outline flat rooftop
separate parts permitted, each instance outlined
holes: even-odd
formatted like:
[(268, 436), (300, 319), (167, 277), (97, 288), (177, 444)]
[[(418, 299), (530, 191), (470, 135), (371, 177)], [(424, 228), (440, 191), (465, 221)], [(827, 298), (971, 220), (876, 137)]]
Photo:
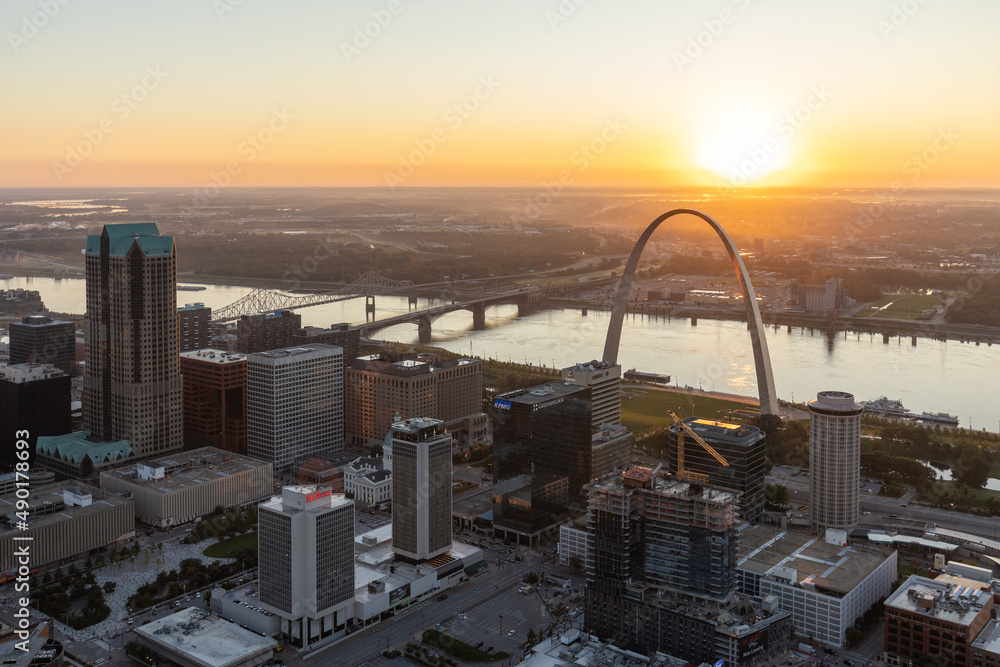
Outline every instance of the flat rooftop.
[(586, 390), (583, 386), (556, 381), (525, 389), (499, 395), (496, 400), (505, 400), (509, 402), (531, 405), (536, 405)]
[[(27, 500), (29, 507), (29, 528), (37, 528), (69, 521), (125, 505), (132, 504), (132, 500), (108, 493), (96, 487), (71, 480), (31, 489), (31, 494)], [(17, 497), (14, 493), (0, 496), (0, 515), (5, 519), (13, 516), (17, 509)], [(85, 506), (65, 504), (64, 494), (67, 490), (78, 495), (91, 496), (91, 503)], [(23, 532), (9, 526), (9, 520), (0, 520), (0, 539), (10, 534)]]
[(620, 473), (613, 473), (589, 484), (587, 488), (602, 491), (620, 491), (625, 489), (625, 479), (655, 491), (657, 495), (679, 497), (718, 503), (735, 503), (739, 494), (734, 492), (704, 484), (695, 483), (661, 472), (653, 479), (652, 470), (644, 467), (635, 467)]
[[(184, 488), (193, 487), (252, 469), (270, 468), (273, 464), (212, 447), (207, 447), (175, 454), (101, 473), (143, 488), (163, 493), (168, 493)], [(138, 471), (140, 466), (163, 467), (165, 476), (161, 479), (140, 479)]]
[(818, 592), (840, 596), (846, 595), (890, 557), (869, 549), (831, 544), (804, 534), (789, 532), (761, 525), (754, 526), (744, 525), (739, 532), (739, 555), (738, 568), (765, 576), (778, 566), (796, 569), (797, 586), (813, 586)]
[(988, 592), (938, 581), (915, 575), (911, 575), (885, 602), (886, 607), (926, 616), (962, 626), (969, 626), (982, 611), (992, 594)]
[(211, 349), (200, 349), (180, 353), (180, 357), (206, 363), (211, 363), (223, 365), (241, 362), (245, 362), (247, 358), (245, 354), (233, 352), (228, 352)]
[(985, 651), (996, 654), (1000, 654), (1000, 621), (993, 619), (986, 626), (972, 643), (973, 650), (978, 650)]
[[(683, 420), (685, 424), (701, 437), (711, 443), (724, 443), (744, 447), (757, 443), (765, 437), (764, 433), (755, 426), (697, 417), (690, 417)], [(670, 427), (671, 432), (676, 434), (680, 426), (675, 424)]]
[(280, 360), (312, 354), (317, 355), (334, 355), (336, 352), (342, 354), (343, 348), (336, 346), (327, 345), (316, 343), (265, 351), (250, 354), (247, 358), (260, 358), (270, 360)]
[(452, 511), (453, 516), (469, 518), (474, 518), (493, 510), (493, 506), (492, 497), (493, 489), (487, 488), (479, 492), (453, 502)]
[(203, 667), (226, 667), (239, 664), (272, 650), (278, 645), (276, 641), (267, 637), (263, 637), (219, 617), (192, 607), (177, 612), (139, 627), (135, 633), (152, 644), (159, 646)]

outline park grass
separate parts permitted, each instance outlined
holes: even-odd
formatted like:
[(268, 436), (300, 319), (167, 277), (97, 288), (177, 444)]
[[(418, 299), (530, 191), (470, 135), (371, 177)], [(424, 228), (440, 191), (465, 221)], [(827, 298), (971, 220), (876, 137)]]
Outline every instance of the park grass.
[[(866, 317), (881, 317), (897, 319), (913, 320), (920, 319), (923, 311), (941, 305), (942, 301), (938, 296), (918, 295), (887, 295), (860, 314)], [(885, 310), (877, 310), (883, 306)]]
[(216, 558), (234, 558), (236, 553), (247, 548), (252, 548), (255, 552), (258, 547), (258, 538), (256, 530), (241, 535), (223, 540), (208, 547), (202, 552), (204, 556)]
[(715, 419), (730, 419), (747, 421), (747, 417), (733, 414), (737, 410), (759, 412), (759, 407), (753, 404), (707, 396), (686, 394), (681, 392), (630, 385), (623, 385), (621, 418), (624, 425), (637, 434), (662, 428), (673, 423), (667, 410), (673, 410), (683, 417), (695, 414), (700, 417)]

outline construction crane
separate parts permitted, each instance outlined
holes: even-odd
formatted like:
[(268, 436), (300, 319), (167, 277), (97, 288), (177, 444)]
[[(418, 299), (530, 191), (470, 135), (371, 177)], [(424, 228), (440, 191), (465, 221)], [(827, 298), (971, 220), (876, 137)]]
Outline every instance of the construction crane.
[(724, 468), (729, 466), (728, 461), (694, 431), (673, 411), (669, 411), (670, 416), (674, 419), (675, 423), (680, 426), (677, 437), (677, 477), (703, 483), (709, 483), (709, 475), (684, 469), (684, 447), (685, 431), (694, 438), (696, 442), (717, 460)]

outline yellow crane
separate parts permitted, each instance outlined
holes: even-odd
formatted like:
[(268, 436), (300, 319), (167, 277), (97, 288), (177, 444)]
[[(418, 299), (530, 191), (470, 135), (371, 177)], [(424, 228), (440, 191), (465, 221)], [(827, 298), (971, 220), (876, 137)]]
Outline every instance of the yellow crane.
[(684, 466), (684, 447), (685, 431), (694, 438), (696, 442), (717, 460), (724, 468), (729, 466), (729, 462), (694, 431), (673, 411), (669, 411), (670, 416), (674, 419), (675, 423), (680, 426), (677, 437), (677, 477), (708, 484), (710, 478), (707, 474), (686, 470)]

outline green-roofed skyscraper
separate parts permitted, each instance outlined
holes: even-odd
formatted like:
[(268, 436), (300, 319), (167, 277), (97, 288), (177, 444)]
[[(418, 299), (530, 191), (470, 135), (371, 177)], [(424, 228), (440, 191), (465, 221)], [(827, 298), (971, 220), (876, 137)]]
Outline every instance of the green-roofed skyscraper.
[(176, 297), (176, 259), (173, 236), (160, 236), (155, 223), (106, 225), (101, 234), (88, 236), (85, 253), (87, 302), (84, 401), (84, 422), (94, 441), (127, 440), (138, 458), (150, 458), (181, 449), (183, 445), (182, 379), (179, 370)]

